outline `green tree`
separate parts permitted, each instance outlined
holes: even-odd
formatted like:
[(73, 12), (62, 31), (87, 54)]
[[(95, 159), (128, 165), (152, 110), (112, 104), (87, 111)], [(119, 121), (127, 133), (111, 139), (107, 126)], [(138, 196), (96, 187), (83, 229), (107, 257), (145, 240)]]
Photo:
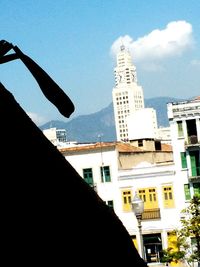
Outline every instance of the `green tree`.
[(195, 260), (198, 261), (198, 266), (200, 266), (200, 195), (195, 195), (191, 200), (189, 206), (181, 212), (185, 215), (181, 220), (181, 222), (182, 226), (178, 233), (180, 237), (185, 237), (190, 240), (191, 244), (194, 248), (190, 254), (188, 261), (190, 262)]
[(170, 246), (166, 249), (163, 250), (163, 255), (161, 259), (161, 262), (169, 263), (173, 262), (177, 263), (177, 262), (186, 260), (187, 250), (189, 249), (189, 245), (186, 241), (186, 237), (184, 237), (180, 236), (178, 230), (174, 230), (173, 233), (176, 237), (176, 239), (172, 242), (170, 242)]
[(174, 242), (173, 247), (169, 247), (163, 251), (163, 256), (161, 260), (163, 262), (176, 262), (184, 260), (188, 262), (188, 264), (193, 263), (191, 262), (198, 261), (198, 267), (200, 267), (200, 195), (195, 195), (191, 200), (187, 208), (183, 209), (181, 213), (182, 214), (181, 219), (181, 226), (179, 230), (174, 230), (177, 238)]

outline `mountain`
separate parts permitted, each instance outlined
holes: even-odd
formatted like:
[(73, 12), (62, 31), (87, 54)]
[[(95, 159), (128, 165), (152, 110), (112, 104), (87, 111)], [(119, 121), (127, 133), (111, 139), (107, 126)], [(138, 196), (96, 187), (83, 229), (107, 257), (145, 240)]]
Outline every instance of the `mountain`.
[[(82, 115), (77, 117), (73, 119), (68, 122), (59, 121), (57, 120), (51, 121), (39, 127), (42, 130), (47, 129), (53, 127), (60, 129), (66, 129), (67, 133), (67, 137), (68, 141), (75, 141), (84, 143), (85, 142), (95, 142), (99, 141), (99, 135), (101, 135), (101, 141), (116, 141), (116, 136), (114, 119), (113, 102), (105, 108), (95, 113), (87, 115)], [(165, 127), (169, 126), (167, 114), (167, 102), (176, 102), (182, 100), (182, 99), (173, 98), (169, 97), (157, 97), (155, 98), (145, 99), (145, 106), (146, 108), (150, 107), (155, 109), (157, 114), (158, 127)]]

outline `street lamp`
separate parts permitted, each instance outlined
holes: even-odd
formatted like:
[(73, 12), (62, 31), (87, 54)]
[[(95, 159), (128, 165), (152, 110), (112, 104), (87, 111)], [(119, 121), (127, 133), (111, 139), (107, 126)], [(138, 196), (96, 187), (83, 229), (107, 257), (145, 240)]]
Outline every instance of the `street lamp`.
[(139, 235), (140, 247), (140, 254), (143, 259), (144, 259), (144, 249), (143, 245), (142, 228), (141, 222), (142, 220), (142, 214), (144, 210), (144, 201), (141, 199), (139, 197), (136, 192), (135, 195), (131, 203), (133, 212), (135, 213), (136, 218), (138, 222)]

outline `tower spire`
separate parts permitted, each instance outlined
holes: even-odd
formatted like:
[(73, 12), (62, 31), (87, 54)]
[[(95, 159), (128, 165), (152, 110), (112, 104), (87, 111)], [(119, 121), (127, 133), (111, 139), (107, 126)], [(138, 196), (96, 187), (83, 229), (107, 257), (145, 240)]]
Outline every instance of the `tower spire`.
[(120, 51), (124, 51), (125, 50), (125, 46), (123, 42), (123, 41), (122, 37), (121, 40)]

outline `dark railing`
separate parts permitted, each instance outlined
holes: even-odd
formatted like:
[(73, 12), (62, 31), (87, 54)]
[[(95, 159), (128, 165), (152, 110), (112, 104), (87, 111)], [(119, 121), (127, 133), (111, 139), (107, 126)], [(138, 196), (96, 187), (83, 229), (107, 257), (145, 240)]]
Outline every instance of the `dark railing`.
[(188, 136), (188, 139), (185, 143), (186, 146), (191, 146), (199, 144), (199, 143), (198, 139), (196, 135), (190, 135), (192, 136)]
[(160, 213), (160, 209), (158, 208), (154, 208), (156, 209), (148, 209), (144, 210), (143, 214), (142, 215), (142, 220), (147, 220), (160, 219), (161, 217)]
[(198, 143), (198, 140), (196, 135), (193, 135), (189, 136), (189, 142), (190, 144), (194, 144)]
[(200, 180), (200, 167), (193, 167), (195, 168), (191, 168), (189, 174), (189, 180), (193, 180), (192, 181), (196, 180)]

